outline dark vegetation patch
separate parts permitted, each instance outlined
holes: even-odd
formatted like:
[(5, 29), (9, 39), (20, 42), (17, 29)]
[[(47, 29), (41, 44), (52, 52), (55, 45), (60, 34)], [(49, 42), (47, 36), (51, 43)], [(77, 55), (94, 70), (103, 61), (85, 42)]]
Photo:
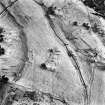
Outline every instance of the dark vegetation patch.
[(0, 56), (4, 55), (5, 53), (5, 49), (4, 48), (0, 46)]
[(6, 78), (4, 74), (0, 79), (0, 85), (5, 84), (7, 83), (9, 79), (7, 77)]
[(85, 5), (93, 9), (97, 12), (103, 16), (105, 16), (105, 0), (86, 0), (82, 1)]
[(4, 35), (0, 34), (0, 42), (3, 42), (4, 40)]
[(101, 28), (102, 27), (97, 24), (97, 23), (93, 23), (95, 24), (91, 27), (94, 33), (97, 33), (100, 37), (104, 37), (105, 35), (105, 31)]
[(76, 21), (74, 21), (73, 24), (74, 26), (78, 26), (78, 22)]
[(43, 95), (42, 93), (34, 91), (32, 92), (26, 91), (23, 97), (28, 97), (32, 100), (36, 102), (42, 102), (44, 100)]
[(88, 23), (84, 23), (82, 24), (84, 28), (85, 27), (88, 31), (90, 28), (90, 27)]
[(2, 101), (3, 101), (6, 94), (6, 91), (8, 82), (8, 78), (4, 76), (1, 76), (0, 79), (0, 103), (2, 103)]
[(44, 63), (43, 62), (40, 66), (40, 68), (46, 70), (47, 68), (46, 64)]

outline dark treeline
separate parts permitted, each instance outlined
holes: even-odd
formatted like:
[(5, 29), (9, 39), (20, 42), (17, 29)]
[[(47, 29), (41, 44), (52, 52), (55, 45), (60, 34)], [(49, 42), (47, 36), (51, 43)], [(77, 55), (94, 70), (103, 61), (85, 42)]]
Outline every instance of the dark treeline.
[(89, 7), (94, 9), (95, 11), (104, 16), (105, 16), (105, 0), (84, 0), (83, 2), (86, 6), (90, 6)]

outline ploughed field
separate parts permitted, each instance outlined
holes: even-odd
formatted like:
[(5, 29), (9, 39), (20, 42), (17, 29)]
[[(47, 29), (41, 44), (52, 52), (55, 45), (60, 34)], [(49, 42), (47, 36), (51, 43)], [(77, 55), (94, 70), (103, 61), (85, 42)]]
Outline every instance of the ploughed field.
[(100, 2), (96, 0), (91, 1), (83, 0), (84, 1), (76, 0), (14, 0), (0, 0), (0, 105), (105, 105), (105, 30), (104, 1)]

